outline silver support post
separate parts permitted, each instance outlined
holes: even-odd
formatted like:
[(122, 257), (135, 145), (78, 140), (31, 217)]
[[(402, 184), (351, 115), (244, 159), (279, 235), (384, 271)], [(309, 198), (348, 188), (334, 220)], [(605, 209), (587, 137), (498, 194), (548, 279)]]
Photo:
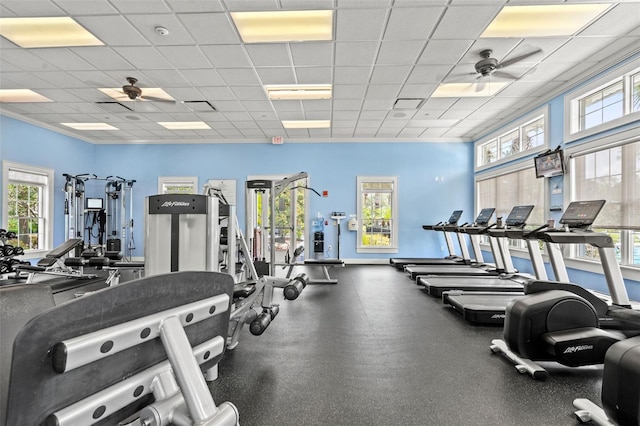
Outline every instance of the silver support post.
[(476, 262), (481, 264), (484, 263), (484, 260), (481, 248), (480, 247), (479, 239), (479, 235), (475, 234), (468, 234), (471, 242), (473, 253), (474, 251), (474, 257)]
[(530, 258), (535, 275), (538, 280), (548, 280), (548, 278), (540, 249), (538, 240), (527, 239), (526, 242)]
[(234, 278), (234, 282), (236, 282), (236, 271), (237, 255), (236, 218), (236, 205), (228, 205), (229, 209), (227, 221), (227, 255), (227, 269), (229, 274)]
[(444, 236), (448, 251), (450, 256), (454, 256), (456, 255), (450, 234), (449, 232), (443, 231)]
[(504, 273), (511, 274), (515, 273), (515, 270), (510, 253), (509, 246), (509, 240), (505, 237), (497, 238), (500, 255), (502, 259), (504, 267)]
[(615, 251), (614, 247), (598, 247), (598, 249), (602, 264), (606, 281), (607, 282), (613, 304), (620, 306), (630, 306), (630, 303), (622, 275), (615, 256)]
[(193, 354), (190, 343), (178, 317), (172, 316), (165, 319), (160, 325), (160, 336), (170, 362), (176, 376), (176, 380), (184, 396), (185, 402), (195, 424), (199, 424), (211, 418), (217, 413), (217, 409), (197, 362)]
[(276, 249), (275, 245), (276, 217), (276, 199), (275, 186), (273, 180), (271, 183), (271, 188), (269, 196), (270, 206), (269, 216), (270, 220), (270, 266), (270, 275), (275, 276), (276, 270)]
[(505, 268), (502, 257), (502, 255), (497, 238), (492, 236), (488, 237), (492, 255), (493, 253), (494, 261), (497, 270), (504, 270)]
[(456, 234), (461, 251), (463, 259), (467, 260), (471, 260), (468, 248), (463, 234), (459, 232), (456, 233)]
[(551, 242), (547, 242), (546, 247), (554, 273), (555, 280), (561, 282), (569, 283), (570, 281), (562, 253), (560, 249), (557, 244)]

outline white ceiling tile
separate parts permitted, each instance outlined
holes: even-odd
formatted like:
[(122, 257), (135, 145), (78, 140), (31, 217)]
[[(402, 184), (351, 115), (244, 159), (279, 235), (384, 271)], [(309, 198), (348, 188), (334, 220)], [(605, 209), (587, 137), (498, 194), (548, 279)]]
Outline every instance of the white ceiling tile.
[(440, 83), (452, 68), (448, 65), (439, 66), (437, 65), (417, 65), (410, 74), (406, 82), (412, 84), (435, 83)]
[(278, 112), (301, 111), (302, 107), (301, 102), (297, 100), (276, 100), (271, 102), (275, 110)]
[(176, 69), (183, 68), (189, 69), (200, 68), (206, 68), (211, 67), (211, 63), (207, 59), (196, 46), (160, 46), (156, 48), (160, 54)]
[(384, 84), (370, 84), (367, 91), (366, 95), (366, 99), (385, 99), (387, 100), (392, 99), (395, 101), (400, 90), (400, 86), (396, 84), (382, 85)]
[(409, 7), (407, 8), (393, 8), (391, 14), (384, 36), (384, 40), (427, 40), (433, 30), (434, 26), (444, 12), (444, 8), (438, 7), (427, 7), (413, 8)]
[(606, 49), (601, 49), (595, 52), (589, 56), (588, 61), (607, 61), (608, 63), (608, 59), (612, 54), (612, 52), (617, 52), (625, 50), (631, 46), (636, 47), (640, 44), (640, 37), (623, 37), (612, 41), (608, 44)]
[(222, 0), (224, 4), (229, 11), (257, 11), (276, 10), (280, 9), (277, 0)]
[(583, 60), (591, 54), (599, 51), (605, 48), (615, 40), (611, 37), (578, 37), (572, 39), (546, 58), (544, 62), (551, 63), (577, 63)]
[(304, 119), (309, 120), (326, 120), (330, 119), (331, 115), (329, 111), (305, 111)]
[(124, 17), (120, 16), (105, 15), (103, 16), (80, 16), (76, 18), (78, 22), (103, 42), (107, 45), (114, 46), (139, 46), (150, 45), (149, 41), (142, 36)]
[[(64, 101), (64, 105), (68, 105), (71, 103), (82, 102), (82, 99), (77, 97), (66, 89), (39, 89), (38, 93), (56, 102), (63, 103)], [(73, 108), (73, 106), (70, 107)]]
[(214, 66), (221, 68), (239, 68), (252, 66), (247, 54), (242, 45), (238, 44), (232, 44), (230, 45), (217, 45), (201, 46), (200, 48)]
[(424, 130), (424, 128), (403, 128), (398, 135), (398, 137), (418, 137)]
[(331, 107), (331, 100), (302, 100), (302, 104), (305, 111), (320, 111), (329, 112)]
[(247, 68), (229, 68), (227, 69), (219, 69), (218, 71), (220, 75), (228, 85), (257, 85), (261, 83), (255, 70)]
[(452, 65), (456, 63), (462, 58), (473, 43), (473, 40), (430, 40), (418, 60), (419, 64), (435, 65), (452, 64)]
[[(44, 80), (28, 73), (20, 72), (14, 72), (10, 73), (4, 73), (3, 80), (7, 80), (8, 82), (13, 83), (15, 88), (28, 88), (32, 89), (51, 88), (55, 88), (54, 84), (46, 80)], [(4, 87), (4, 81), (3, 84)]]
[(432, 83), (430, 84), (405, 84), (398, 95), (398, 97), (411, 98), (428, 98), (431, 94), (436, 88), (438, 84)]
[(20, 69), (27, 71), (31, 71), (56, 70), (56, 68), (49, 64), (46, 60), (39, 57), (24, 49), (8, 49), (2, 52), (2, 60)]
[(334, 111), (333, 114), (333, 118), (335, 119), (346, 120), (354, 120), (354, 124), (359, 117), (361, 113), (359, 109), (358, 110), (346, 111)]
[(182, 73), (187, 80), (192, 84), (196, 86), (221, 86), (226, 85), (224, 81), (217, 71), (212, 69), (188, 69), (186, 70), (182, 70)]
[(325, 84), (331, 83), (332, 79), (332, 75), (333, 69), (330, 67), (298, 67), (294, 70), (296, 71), (297, 81), (300, 84)]
[[(157, 46), (168, 45), (187, 45), (194, 44), (195, 42), (188, 30), (182, 24), (174, 14), (153, 14), (135, 15), (129, 15), (128, 19), (143, 36)], [(156, 27), (162, 27), (169, 31), (167, 35), (161, 35), (156, 31)]]
[(331, 66), (333, 63), (333, 54), (332, 43), (328, 42), (311, 42), (307, 43), (293, 43), (289, 45), (290, 48), (294, 66)]
[(344, 110), (349, 111), (359, 111), (361, 106), (362, 102), (361, 100), (349, 99), (344, 100), (333, 100), (333, 111), (342, 111)]
[(117, 11), (107, 0), (94, 1), (64, 0), (56, 0), (56, 4), (61, 8), (65, 10), (68, 15), (101, 15), (118, 13)]
[(366, 85), (340, 85), (336, 84), (333, 88), (333, 95), (334, 99), (359, 99), (363, 98), (367, 87)]
[(334, 80), (335, 84), (364, 84), (368, 83), (373, 67), (369, 66), (349, 67), (338, 66), (334, 68)]
[(312, 138), (327, 138), (331, 136), (331, 129), (308, 129), (309, 133)]
[(579, 36), (601, 36), (608, 35), (613, 36), (623, 34), (636, 28), (640, 25), (640, 4), (636, 3), (625, 3), (616, 5), (596, 21), (579, 33)]
[(404, 65), (411, 65), (415, 64), (425, 43), (422, 41), (385, 41), (381, 44), (376, 63), (378, 65), (391, 65), (395, 64)]
[(372, 83), (401, 83), (405, 81), (409, 73), (412, 69), (412, 66), (407, 65), (405, 66), (376, 66), (373, 71), (370, 81)]
[(133, 69), (133, 66), (125, 60), (111, 48), (104, 46), (106, 47), (83, 47), (71, 48), (72, 51), (86, 61), (92, 64), (97, 70), (120, 70)]
[(81, 81), (75, 78), (72, 73), (70, 73), (59, 71), (52, 71), (50, 72), (34, 72), (30, 74), (39, 79), (47, 81), (57, 87), (80, 88), (88, 86)]
[(262, 84), (293, 84), (297, 83), (295, 75), (293, 68), (289, 67), (272, 67), (270, 68), (259, 68), (255, 71), (257, 71)]
[[(393, 0), (336, 0), (338, 9), (342, 9), (363, 8), (361, 9), (380, 8), (386, 8), (390, 6)], [(441, 0), (441, 2), (445, 2), (447, 0)], [(396, 0), (397, 4), (398, 0)]]
[(170, 8), (177, 13), (198, 13), (219, 12), (224, 11), (223, 5), (221, 4), (220, 0), (192, 0), (188, 1), (182, 0), (166, 0)]
[(439, 23), (432, 37), (434, 39), (476, 39), (484, 30), (493, 19), (499, 11), (501, 7), (498, 5), (488, 5), (474, 6), (467, 5), (465, 6), (449, 6), (446, 11), (443, 18)]
[(360, 119), (367, 120), (377, 120), (380, 122), (386, 118), (387, 112), (386, 110), (376, 111), (368, 110), (370, 111), (362, 111), (360, 115)]
[(385, 21), (388, 13), (387, 9), (340, 9), (337, 13), (336, 36), (336, 40), (345, 41), (360, 41), (371, 40), (376, 41), (381, 39)]
[(218, 111), (222, 112), (239, 111), (244, 111), (244, 108), (241, 102), (235, 101), (227, 101), (217, 100), (219, 101), (215, 101), (214, 105)]
[(177, 88), (165, 88), (165, 91), (173, 98), (178, 101), (185, 101), (202, 100), (202, 94), (196, 89), (192, 87), (181, 87)]
[(172, 69), (173, 65), (166, 59), (153, 47), (117, 47), (113, 49), (134, 66), (139, 69)]
[(264, 88), (260, 86), (236, 86), (232, 88), (232, 92), (234, 93), (238, 100), (242, 101), (249, 100), (261, 100), (265, 101), (268, 99), (266, 94)]
[(231, 90), (231, 89), (225, 86), (219, 86), (215, 87), (199, 87), (199, 90), (202, 94), (207, 100), (236, 100), (235, 96)]
[(3, 0), (3, 8), (10, 10), (13, 13), (20, 16), (40, 17), (57, 16), (64, 16), (64, 11), (48, 0)]
[[(251, 128), (255, 128), (257, 126), (253, 122), (251, 117), (249, 113), (242, 111), (227, 111), (223, 113), (226, 118), (238, 128), (249, 128), (247, 124), (250, 121), (252, 124)], [(235, 123), (237, 122), (241, 122), (244, 121), (244, 125), (241, 125), (241, 123)]]
[[(180, 72), (176, 70), (142, 70), (134, 75), (139, 81), (138, 85), (145, 87), (160, 87), (164, 88), (175, 87), (183, 87), (191, 85), (191, 80), (185, 78), (194, 74), (199, 76), (198, 72), (203, 70), (189, 70), (185, 69)], [(125, 77), (127, 77), (129, 73), (117, 73), (120, 74), (118, 87), (124, 83)], [(208, 70), (208, 77), (212, 74), (217, 75), (214, 70)]]
[(393, 105), (396, 99), (365, 99), (363, 105), (362, 110), (386, 110), (390, 109)]
[(254, 112), (258, 112), (268, 115), (263, 117), (259, 114), (252, 114), (253, 118), (256, 119), (260, 118), (264, 120), (266, 118), (272, 119), (271, 118), (273, 108), (271, 102), (267, 101), (252, 100), (250, 101), (242, 101), (243, 105), (247, 111)]
[(335, 62), (336, 66), (363, 65), (370, 65), (373, 63), (377, 53), (379, 42), (336, 42), (336, 57)]
[(334, 118), (331, 123), (333, 128), (338, 129), (342, 128), (343, 129), (349, 129), (353, 130), (356, 126), (357, 120), (354, 120), (350, 119), (344, 120), (340, 118), (336, 118), (334, 115)]
[(157, 13), (166, 12), (170, 12), (164, 1), (160, 0), (110, 0), (113, 5), (121, 12), (126, 14), (133, 13), (140, 13), (144, 14), (152, 11)]
[(257, 67), (278, 66), (293, 66), (289, 51), (286, 44), (247, 44), (245, 47), (253, 64)]
[(59, 48), (41, 48), (41, 49), (32, 49), (33, 54), (46, 61), (50, 64), (62, 70), (95, 70), (94, 66), (85, 60), (81, 58), (69, 49)]
[(221, 44), (238, 43), (241, 41), (235, 29), (227, 15), (223, 13), (206, 13), (190, 14), (180, 14), (178, 17), (188, 29), (197, 43), (202, 45), (211, 44)]

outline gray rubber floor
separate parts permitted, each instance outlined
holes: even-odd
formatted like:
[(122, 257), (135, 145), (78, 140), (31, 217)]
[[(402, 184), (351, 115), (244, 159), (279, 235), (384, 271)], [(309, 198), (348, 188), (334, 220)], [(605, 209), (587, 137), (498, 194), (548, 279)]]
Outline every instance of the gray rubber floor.
[(340, 279), (339, 285), (309, 285), (296, 301), (282, 300), (280, 314), (262, 336), (252, 336), (246, 327), (238, 348), (226, 353), (220, 367), (220, 377), (212, 386), (215, 402), (231, 401), (239, 408), (241, 425), (516, 425), (579, 425), (573, 414), (572, 400), (584, 396), (599, 402), (602, 367), (567, 368), (546, 362), (550, 376), (544, 383), (519, 374), (509, 362), (488, 350), (491, 339), (501, 337), (501, 328), (468, 325), (460, 316), (437, 300), (423, 293), (415, 283), (389, 265), (374, 266), (350, 266), (331, 270), (331, 275)]

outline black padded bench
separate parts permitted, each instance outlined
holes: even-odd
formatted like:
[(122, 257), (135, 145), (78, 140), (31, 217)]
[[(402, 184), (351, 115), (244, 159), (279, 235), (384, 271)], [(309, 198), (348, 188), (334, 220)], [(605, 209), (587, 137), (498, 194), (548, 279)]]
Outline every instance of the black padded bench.
[[(161, 415), (164, 425), (191, 418), (192, 424), (237, 425), (238, 412), (231, 403), (215, 404), (205, 381), (205, 374), (215, 375), (225, 348), (234, 278), (226, 274), (194, 271), (154, 276), (132, 281), (125, 285), (106, 288), (52, 308), (46, 286), (24, 285), (5, 287), (0, 294), (3, 308), (0, 312), (2, 364), (0, 412), (4, 417), (0, 419), (1, 425), (111, 425), (131, 418), (138, 413), (142, 424), (152, 424), (154, 416)], [(3, 306), (18, 306), (21, 299), (27, 306), (18, 310), (21, 317), (13, 319), (6, 314)], [(13, 357), (5, 356), (5, 351), (13, 346)], [(3, 333), (8, 324), (13, 326), (13, 333)], [(36, 315), (41, 309), (45, 311), (30, 320), (24, 316)]]
[(297, 265), (311, 266), (316, 267), (320, 267), (323, 273), (324, 279), (320, 279), (310, 278), (307, 284), (337, 284), (339, 280), (330, 277), (328, 269), (330, 267), (344, 267), (344, 263), (341, 259), (331, 258), (326, 259), (306, 259), (303, 264), (290, 264), (289, 269), (287, 273), (286, 278), (290, 278), (294, 268)]

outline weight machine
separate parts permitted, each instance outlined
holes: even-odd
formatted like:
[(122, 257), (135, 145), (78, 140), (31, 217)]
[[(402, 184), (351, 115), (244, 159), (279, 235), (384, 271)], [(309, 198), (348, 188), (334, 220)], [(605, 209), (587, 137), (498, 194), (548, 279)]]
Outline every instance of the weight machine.
[(119, 176), (107, 176), (105, 188), (105, 204), (106, 224), (105, 229), (107, 237), (106, 242), (106, 251), (123, 252), (125, 259), (131, 260), (135, 244), (133, 232), (134, 225), (133, 216), (133, 186), (136, 180), (128, 180)]

